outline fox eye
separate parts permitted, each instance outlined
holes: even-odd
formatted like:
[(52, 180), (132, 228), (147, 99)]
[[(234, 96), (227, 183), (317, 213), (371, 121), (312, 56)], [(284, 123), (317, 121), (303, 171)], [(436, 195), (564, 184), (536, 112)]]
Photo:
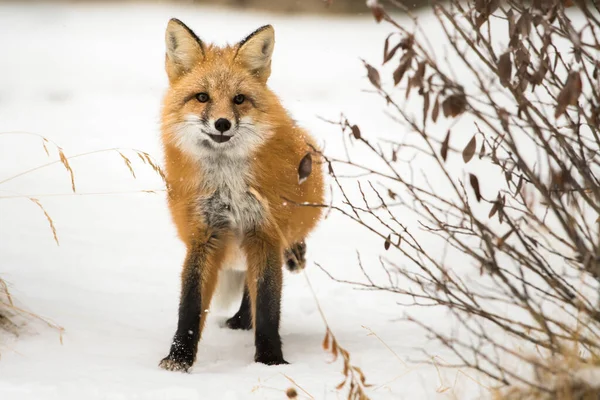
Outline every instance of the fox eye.
[(239, 94), (235, 96), (233, 100), (235, 104), (239, 105), (243, 103), (245, 100), (245, 96), (243, 94)]
[(206, 103), (209, 99), (209, 95), (208, 94), (203, 92), (196, 95), (197, 100), (202, 103)]

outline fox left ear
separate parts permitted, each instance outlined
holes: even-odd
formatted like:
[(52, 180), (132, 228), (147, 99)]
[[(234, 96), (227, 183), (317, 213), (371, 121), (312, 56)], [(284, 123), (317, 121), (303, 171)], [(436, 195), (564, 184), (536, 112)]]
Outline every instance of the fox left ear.
[(266, 81), (270, 75), (271, 71), (271, 58), (274, 47), (275, 40), (274, 35), (274, 28), (270, 25), (266, 25), (256, 30), (238, 44), (238, 50), (236, 54), (236, 59), (238, 59), (262, 80)]

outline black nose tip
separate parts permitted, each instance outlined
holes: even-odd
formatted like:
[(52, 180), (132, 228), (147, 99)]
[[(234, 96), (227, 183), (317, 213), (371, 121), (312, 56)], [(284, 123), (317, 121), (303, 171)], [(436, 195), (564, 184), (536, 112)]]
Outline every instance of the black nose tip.
[(215, 124), (215, 128), (222, 133), (226, 132), (227, 131), (231, 128), (231, 124), (230, 121), (224, 118), (220, 118), (216, 120)]

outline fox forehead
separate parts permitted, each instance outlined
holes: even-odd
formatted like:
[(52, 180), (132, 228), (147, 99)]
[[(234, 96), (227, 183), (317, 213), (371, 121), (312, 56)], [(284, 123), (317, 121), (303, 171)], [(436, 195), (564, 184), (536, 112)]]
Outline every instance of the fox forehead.
[(243, 89), (250, 90), (254, 89), (253, 76), (239, 61), (235, 60), (236, 48), (228, 46), (223, 48), (215, 46), (210, 46), (205, 51), (204, 60), (198, 64), (175, 85), (181, 88), (186, 88), (199, 91), (211, 89), (215, 91), (229, 94), (239, 91)]

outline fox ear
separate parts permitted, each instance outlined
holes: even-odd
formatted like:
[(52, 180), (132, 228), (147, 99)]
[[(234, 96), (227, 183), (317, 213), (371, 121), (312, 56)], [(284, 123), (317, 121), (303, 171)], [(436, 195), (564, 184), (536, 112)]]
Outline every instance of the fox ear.
[(169, 22), (167, 27), (165, 36), (166, 50), (166, 70), (170, 81), (173, 81), (191, 70), (196, 65), (204, 59), (204, 46), (202, 42), (191, 29), (178, 19), (173, 18)]
[(256, 30), (238, 44), (238, 49), (236, 57), (263, 81), (267, 80), (271, 71), (271, 58), (275, 42), (274, 33), (274, 28), (270, 25), (266, 25)]

